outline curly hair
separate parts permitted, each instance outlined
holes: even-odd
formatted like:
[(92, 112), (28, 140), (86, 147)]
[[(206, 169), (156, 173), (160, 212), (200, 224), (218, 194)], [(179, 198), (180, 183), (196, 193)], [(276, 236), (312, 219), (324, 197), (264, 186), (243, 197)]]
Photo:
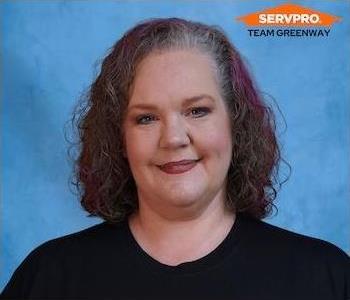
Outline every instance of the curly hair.
[(278, 171), (281, 158), (279, 146), (276, 137), (276, 125), (273, 111), (265, 104), (254, 83), (240, 55), (220, 27), (207, 25), (178, 18), (158, 18), (144, 21), (127, 31), (115, 44), (104, 59), (99, 73), (82, 102), (76, 108), (73, 114), (73, 125), (78, 131), (78, 156), (75, 161), (74, 183), (78, 190), (82, 207), (92, 216), (98, 216), (109, 222), (119, 222), (126, 218), (138, 208), (137, 188), (127, 160), (124, 155), (123, 121), (128, 102), (129, 91), (134, 79), (137, 65), (148, 55), (154, 51), (169, 51), (177, 49), (194, 49), (208, 55), (214, 63), (216, 76), (222, 97), (226, 103), (231, 120), (231, 130), (233, 145), (232, 161), (227, 174), (226, 199), (226, 206), (234, 211), (244, 213), (256, 219), (261, 219), (269, 215), (275, 206), (273, 202), (282, 183), (278, 180)]

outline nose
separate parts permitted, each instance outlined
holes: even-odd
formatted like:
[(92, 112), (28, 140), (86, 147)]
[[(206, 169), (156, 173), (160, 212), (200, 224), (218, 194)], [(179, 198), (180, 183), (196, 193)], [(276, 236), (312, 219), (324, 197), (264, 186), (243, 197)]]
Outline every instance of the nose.
[(184, 120), (183, 121), (181, 117), (175, 116), (162, 124), (161, 133), (159, 144), (160, 148), (176, 148), (183, 147), (187, 145), (191, 142), (189, 134), (188, 129)]

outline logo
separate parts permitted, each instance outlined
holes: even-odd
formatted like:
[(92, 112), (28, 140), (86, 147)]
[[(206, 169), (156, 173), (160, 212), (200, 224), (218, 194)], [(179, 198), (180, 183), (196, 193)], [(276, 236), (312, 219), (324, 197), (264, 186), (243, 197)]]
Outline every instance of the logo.
[(326, 13), (322, 12), (295, 4), (287, 3), (275, 7), (266, 9), (261, 11), (238, 17), (237, 20), (242, 22), (249, 27), (255, 27), (255, 29), (248, 29), (249, 36), (257, 37), (260, 36), (269, 36), (300, 37), (305, 36), (328, 37), (330, 33), (333, 24), (340, 21), (342, 18)]

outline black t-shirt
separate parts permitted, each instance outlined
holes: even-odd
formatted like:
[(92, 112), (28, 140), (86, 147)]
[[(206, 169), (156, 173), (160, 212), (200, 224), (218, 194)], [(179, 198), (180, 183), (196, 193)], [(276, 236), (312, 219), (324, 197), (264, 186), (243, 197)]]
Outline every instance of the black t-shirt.
[(32, 251), (17, 269), (0, 296), (1, 299), (153, 299), (207, 299), (218, 300), (225, 299), (248, 300), (287, 300), (291, 299), (340, 300), (350, 299), (350, 259), (343, 251), (328, 242), (294, 233), (260, 221), (251, 219), (239, 214), (229, 234), (215, 250), (200, 259), (175, 266), (168, 266), (157, 261), (144, 252), (135, 240), (126, 221), (115, 225), (104, 222), (74, 234), (49, 241)]

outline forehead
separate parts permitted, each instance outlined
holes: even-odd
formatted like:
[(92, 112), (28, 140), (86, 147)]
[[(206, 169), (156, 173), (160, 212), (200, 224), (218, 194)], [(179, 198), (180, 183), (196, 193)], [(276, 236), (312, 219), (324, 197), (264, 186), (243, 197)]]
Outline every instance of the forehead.
[(209, 56), (196, 50), (173, 50), (169, 51), (152, 53), (142, 60), (137, 67), (134, 81), (130, 93), (130, 102), (135, 101), (145, 101), (148, 99), (154, 99), (168, 97), (183, 99), (196, 94), (212, 94), (213, 97), (217, 97), (219, 93), (215, 73), (215, 64)]

